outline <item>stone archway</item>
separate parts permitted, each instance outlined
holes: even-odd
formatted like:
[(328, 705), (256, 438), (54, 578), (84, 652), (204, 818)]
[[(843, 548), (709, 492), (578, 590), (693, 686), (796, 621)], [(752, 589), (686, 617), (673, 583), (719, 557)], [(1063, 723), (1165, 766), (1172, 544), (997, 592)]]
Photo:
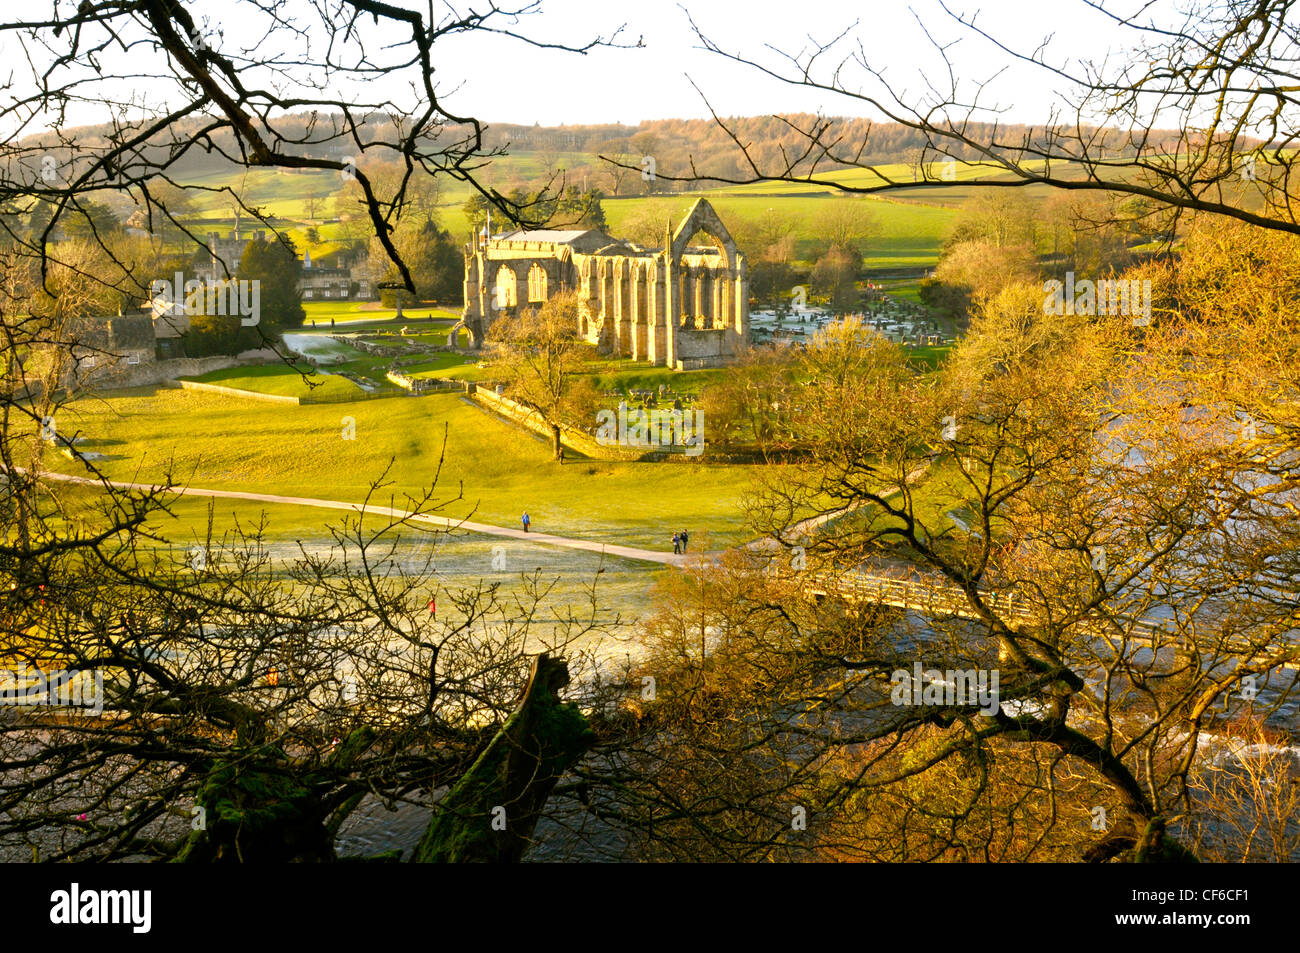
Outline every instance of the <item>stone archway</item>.
[(710, 238), (725, 258), (728, 272), (734, 276), (738, 258), (738, 249), (730, 234), (712, 206), (704, 199), (697, 199), (686, 216), (674, 232), (669, 252), (672, 263), (677, 265), (690, 242), (697, 234), (702, 232)]
[(476, 333), (475, 328), (462, 319), (447, 330), (446, 347), (453, 349), (458, 349), (462, 347), (461, 339), (461, 331), (465, 332), (468, 339), (467, 346), (475, 350), (480, 349), (482, 345), (481, 334)]
[[(689, 359), (713, 359), (736, 348), (730, 337), (747, 338), (747, 310), (744, 297), (744, 262), (734, 240), (707, 199), (697, 199), (670, 237), (668, 245), (661, 254), (665, 273), (666, 365), (676, 367), (683, 347)], [(690, 261), (683, 261), (693, 238), (702, 232), (709, 237), (718, 252), (716, 264), (709, 256), (691, 256)], [(734, 287), (734, 293), (725, 296), (731, 298), (731, 306), (725, 314), (721, 312), (723, 289)], [(723, 337), (701, 336), (701, 332), (723, 332)]]

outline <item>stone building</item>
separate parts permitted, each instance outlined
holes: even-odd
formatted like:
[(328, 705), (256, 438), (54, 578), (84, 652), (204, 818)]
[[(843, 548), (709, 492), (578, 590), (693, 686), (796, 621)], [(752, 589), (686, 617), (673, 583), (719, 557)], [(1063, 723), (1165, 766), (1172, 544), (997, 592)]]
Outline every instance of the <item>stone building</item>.
[(68, 329), (73, 344), (62, 377), (63, 386), (84, 385), (90, 382), (108, 382), (127, 375), (136, 367), (155, 363), (157, 346), (152, 316), (148, 313), (137, 313), (105, 318), (90, 318), (72, 322)]
[(303, 267), (298, 285), (303, 301), (321, 300), (369, 299), (374, 297), (372, 282), (363, 267), (366, 252), (364, 248), (358, 250), (338, 250), (328, 259), (328, 263), (313, 262), (309, 251), (304, 254)]
[[(370, 300), (376, 296), (372, 282), (365, 268), (366, 248), (339, 249), (330, 256), (327, 263), (313, 262), (309, 251), (304, 254), (302, 271), (298, 283), (298, 289), (304, 301), (321, 300)], [(199, 277), (211, 283), (218, 283), (238, 274), (244, 252), (251, 241), (268, 239), (265, 230), (259, 230), (242, 237), (237, 230), (224, 239), (215, 230), (207, 235), (208, 260), (199, 271)]]
[[(577, 289), (579, 301), (579, 333), (604, 353), (677, 369), (719, 366), (735, 355), (749, 340), (748, 279), (746, 261), (712, 206), (699, 198), (674, 231), (668, 224), (662, 248), (649, 248), (612, 238), (598, 229), (516, 231), (489, 238), (477, 235), (465, 251), (465, 307), (461, 323), (474, 347), (480, 347), (493, 319), (517, 315), (522, 308), (536, 307), (561, 290)], [(691, 240), (701, 233), (712, 242), (708, 246), (691, 245)]]
[(242, 236), (238, 228), (224, 239), (215, 231), (209, 232), (207, 238), (208, 260), (198, 275), (209, 282), (219, 282), (237, 275), (244, 251), (249, 243), (255, 240), (266, 240), (266, 231), (259, 230), (250, 235)]

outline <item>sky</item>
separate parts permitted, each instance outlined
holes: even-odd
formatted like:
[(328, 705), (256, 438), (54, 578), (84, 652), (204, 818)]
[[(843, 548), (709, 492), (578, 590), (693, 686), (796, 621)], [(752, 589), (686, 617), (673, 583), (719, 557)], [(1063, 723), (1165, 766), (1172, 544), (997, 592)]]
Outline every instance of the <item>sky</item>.
[[(1051, 62), (1074, 64), (1083, 59), (1118, 58), (1131, 38), (1082, 0), (740, 0), (691, 0), (686, 7), (674, 0), (536, 0), (540, 12), (517, 19), (512, 28), (540, 42), (580, 45), (597, 37), (613, 38), (633, 48), (596, 48), (584, 54), (535, 47), (513, 37), (479, 32), (454, 34), (440, 39), (433, 49), (438, 94), (453, 112), (491, 122), (550, 125), (637, 122), (650, 119), (707, 118), (710, 104), (723, 116), (803, 112), (882, 118), (866, 104), (849, 97), (793, 86), (703, 48), (691, 25), (691, 16), (704, 34), (724, 50), (789, 70), (792, 64), (780, 55), (808, 52), (842, 35), (837, 56), (821, 58), (817, 76), (828, 79), (831, 67), (856, 50), (911, 101), (926, 95), (928, 82), (942, 86), (948, 75), (934, 44), (944, 44), (966, 95), (974, 97), (977, 82), (994, 79), (981, 95), (982, 119), (1041, 124), (1049, 115), (1062, 89), (1039, 69), (1016, 67), (1010, 55), (954, 20), (954, 13), (968, 17), (1012, 48), (1027, 51), (1051, 37)], [(287, 0), (279, 10), (307, 31), (302, 37), (265, 38), (255, 0), (182, 0), (216, 49), (260, 61), (279, 52), (298, 59), (294, 44), (309, 44), (312, 59), (326, 48), (318, 10), (337, 12), (340, 0)], [(169, 83), (150, 78), (148, 58), (161, 55), (139, 27), (133, 45), (111, 37), (97, 55), (103, 74), (119, 77), (109, 84), (92, 76), (87, 101), (74, 104), (64, 119), (69, 126), (102, 121), (105, 97), (129, 104), (170, 100)], [(416, 108), (408, 72), (373, 77), (341, 95), (377, 102), (387, 96), (406, 110)], [(396, 57), (394, 32), (383, 32), (364, 15), (358, 25), (370, 55)], [(300, 66), (286, 66), (282, 72), (248, 69), (246, 85), (289, 87), (305, 78)], [(0, 37), (0, 60), (21, 64), (38, 47), (7, 32)], [(447, 0), (388, 0), (408, 8), (448, 15)], [(842, 83), (856, 90), (872, 80), (859, 67), (841, 73)], [(457, 15), (487, 9), (490, 0), (453, 0)], [(1106, 0), (1120, 9), (1146, 7), (1148, 0)], [(534, 0), (493, 0), (499, 7), (528, 6)], [(1154, 0), (1157, 9), (1180, 0)]]
[[(682, 6), (672, 0), (546, 0), (541, 14), (528, 20), (530, 34), (570, 42), (598, 33), (608, 35), (625, 23), (620, 41), (645, 44), (642, 48), (596, 50), (584, 55), (536, 49), (498, 37), (461, 37), (447, 47), (441, 75), (464, 77), (464, 83), (449, 103), (494, 121), (549, 125), (708, 117), (705, 95), (720, 115), (751, 115), (800, 111), (869, 116), (870, 108), (849, 98), (790, 86), (703, 49)], [(920, 23), (941, 43), (956, 42), (949, 50), (963, 80), (989, 79), (1011, 60), (1005, 52), (960, 26), (937, 0), (915, 0), (912, 4), (874, 0), (711, 0), (687, 5), (706, 37), (723, 49), (774, 64), (783, 63), (772, 47), (789, 54), (813, 49), (847, 30), (854, 45), (860, 41), (868, 62), (906, 90), (923, 92), (927, 73), (942, 78), (941, 62)], [(953, 13), (976, 14), (979, 25), (1013, 47), (1030, 50), (1046, 37), (1055, 36), (1058, 59), (1101, 57), (1126, 41), (1113, 24), (1077, 0), (986, 0), (976, 3), (949, 0)], [(1008, 121), (1041, 122), (1053, 103), (1053, 87), (1038, 70), (1014, 69), (996, 78), (997, 104)]]

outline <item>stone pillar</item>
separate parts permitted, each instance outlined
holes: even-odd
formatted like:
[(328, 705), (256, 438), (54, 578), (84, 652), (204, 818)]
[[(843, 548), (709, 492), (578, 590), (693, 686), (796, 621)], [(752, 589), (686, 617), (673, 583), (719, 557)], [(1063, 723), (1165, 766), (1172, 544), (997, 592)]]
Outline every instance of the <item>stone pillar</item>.
[(661, 352), (658, 342), (658, 332), (660, 317), (664, 307), (665, 285), (661, 271), (662, 266), (660, 260), (655, 259), (649, 267), (647, 290), (647, 312), (645, 318), (647, 333), (646, 359), (652, 364), (660, 363)]
[(608, 299), (608, 263), (602, 259), (597, 266), (598, 296), (598, 317), (597, 322), (603, 337), (607, 322), (607, 318), (611, 311), (611, 303)]
[(724, 277), (725, 271), (721, 268), (713, 270), (708, 275), (709, 280), (708, 285), (714, 294), (714, 300), (711, 314), (713, 319), (710, 323), (711, 328), (723, 328), (731, 323), (731, 316), (725, 311), (723, 290), (727, 282)]
[(481, 296), (478, 265), (478, 254), (467, 246), (465, 251), (464, 262), (465, 271), (463, 283), (463, 298), (464, 304), (462, 318), (467, 324), (478, 320), (480, 313), (478, 309), (481, 305)]
[(610, 282), (608, 282), (608, 265), (607, 261), (596, 260), (591, 269), (591, 275), (595, 283), (595, 293), (591, 300), (588, 324), (588, 339), (594, 344), (598, 351), (607, 352), (610, 347), (610, 323), (607, 318), (611, 310), (610, 303)]
[(732, 319), (734, 328), (743, 340), (748, 334), (748, 280), (743, 267), (737, 267), (734, 283), (734, 307)]
[(708, 302), (708, 270), (701, 267), (693, 269), (695, 280), (695, 317), (694, 326), (707, 328)]
[(724, 269), (719, 275), (718, 283), (720, 296), (719, 321), (722, 326), (726, 326), (734, 322), (734, 311), (733, 307), (734, 293), (734, 275), (730, 269)]
[(615, 267), (614, 274), (615, 287), (614, 291), (615, 303), (615, 356), (622, 357), (630, 354), (631, 346), (629, 328), (631, 315), (629, 263), (625, 260), (620, 260)]
[[(665, 221), (665, 238), (661, 255), (663, 300), (662, 313), (657, 315), (661, 323), (655, 330), (656, 344), (654, 364), (671, 367), (674, 365), (678, 316), (681, 307), (680, 270), (680, 262), (673, 261), (673, 235), (671, 221)], [(662, 350), (658, 346), (658, 336), (661, 332), (664, 336)]]
[(632, 265), (628, 280), (630, 291), (630, 312), (629, 316), (630, 332), (630, 351), (633, 361), (643, 360), (644, 346), (640, 336), (643, 319), (641, 297), (644, 292), (642, 266), (638, 263)]
[(663, 332), (665, 337), (663, 351), (656, 363), (671, 367), (675, 366), (676, 339), (682, 303), (682, 276), (679, 270), (681, 264), (671, 261), (671, 244), (665, 253), (664, 298), (664, 309), (662, 319)]

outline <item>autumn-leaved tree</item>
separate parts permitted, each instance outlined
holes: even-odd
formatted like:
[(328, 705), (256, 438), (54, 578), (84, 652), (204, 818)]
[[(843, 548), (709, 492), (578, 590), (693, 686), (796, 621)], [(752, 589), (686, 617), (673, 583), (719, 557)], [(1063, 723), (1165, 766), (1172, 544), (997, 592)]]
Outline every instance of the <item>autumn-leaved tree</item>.
[(488, 337), (492, 355), (491, 367), (494, 376), (504, 383), (506, 396), (535, 412), (550, 431), (554, 460), (563, 460), (562, 427), (580, 424), (589, 417), (595, 395), (588, 380), (581, 376), (591, 348), (578, 334), (579, 305), (576, 293), (565, 291), (554, 295), (538, 307), (524, 308), (518, 316), (502, 315), (492, 325)]
[[(697, 584), (715, 587), (662, 619), (655, 651), (629, 672), (630, 686), (653, 676), (659, 697), (630, 713), (636, 731), (604, 742), (584, 767), (590, 779), (615, 778), (621, 798), (602, 800), (598, 810), (647, 850), (669, 856), (907, 860), (1163, 860), (1294, 853), (1294, 833), (1278, 814), (1290, 803), (1265, 789), (1288, 773), (1242, 749), (1255, 721), (1284, 731), (1297, 687), (1297, 492), (1296, 360), (1294, 238), (1244, 227), (1230, 235), (1212, 227), (1171, 266), (1191, 277), (1167, 312), (1149, 326), (1127, 313), (1053, 315), (1036, 284), (1010, 284), (979, 305), (970, 332), (935, 376), (914, 374), (901, 352), (842, 336), (812, 342), (790, 438), (804, 452), (790, 465), (770, 469), (751, 510), (756, 528), (775, 542), (722, 561)], [(692, 648), (694, 606), (702, 607), (707, 653)], [(1235, 812), (1231, 826), (1212, 824), (1226, 806)]]

